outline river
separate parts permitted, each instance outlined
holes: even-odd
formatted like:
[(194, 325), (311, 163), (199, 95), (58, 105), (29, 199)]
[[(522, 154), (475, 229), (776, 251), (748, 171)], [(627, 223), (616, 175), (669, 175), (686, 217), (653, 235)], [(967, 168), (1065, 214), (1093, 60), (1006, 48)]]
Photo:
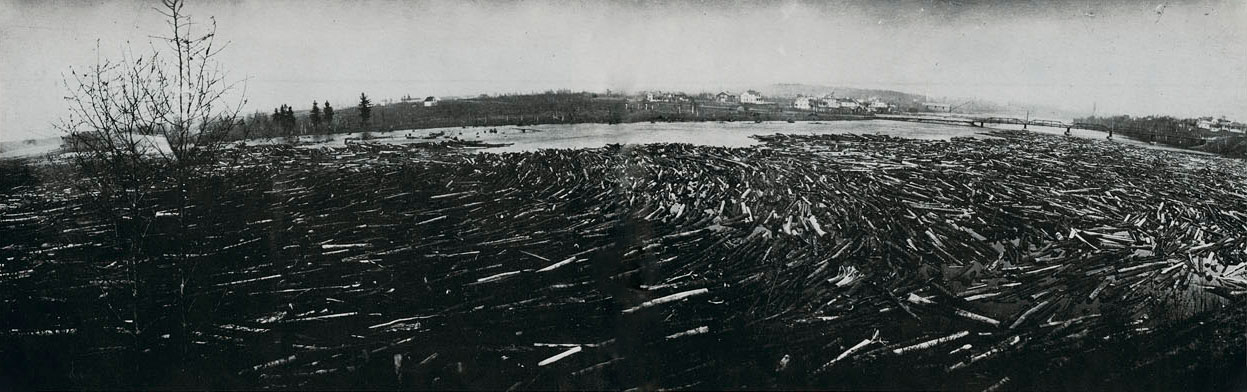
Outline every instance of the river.
[[(372, 133), (372, 142), (399, 144), (446, 140), (456, 137), (462, 140), (511, 145), (479, 149), (486, 152), (517, 152), (543, 149), (596, 148), (611, 144), (683, 143), (730, 147), (744, 147), (759, 144), (749, 136), (780, 133), (789, 134), (870, 134), (929, 140), (945, 140), (955, 137), (990, 137), (985, 133), (995, 129), (1022, 129), (1017, 125), (999, 125), (980, 128), (952, 125), (879, 120), (856, 121), (762, 122), (680, 122), (674, 123), (580, 124), (550, 124), (519, 127), (511, 126), (422, 129)], [(348, 138), (360, 138), (359, 133), (318, 136), (302, 136), (299, 141), (306, 146), (342, 146)], [(1162, 146), (1116, 136), (1112, 142), (1173, 151), (1189, 152), (1193, 151)], [(1105, 140), (1106, 134), (1096, 131), (1073, 129), (1070, 136), (1081, 138)], [(1030, 126), (1029, 131), (1062, 136), (1064, 128)], [(283, 142), (283, 138), (253, 141), (258, 144)], [(424, 138), (438, 133), (442, 136), (431, 139)]]

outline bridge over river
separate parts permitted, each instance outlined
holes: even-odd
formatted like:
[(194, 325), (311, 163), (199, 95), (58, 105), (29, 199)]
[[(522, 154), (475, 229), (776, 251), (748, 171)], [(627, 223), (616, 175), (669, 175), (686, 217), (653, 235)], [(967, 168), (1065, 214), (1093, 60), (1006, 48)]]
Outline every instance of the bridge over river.
[(1200, 137), (1186, 134), (1134, 127), (1120, 126), (1111, 127), (1099, 124), (1036, 119), (1032, 120), (1007, 117), (968, 117), (901, 115), (877, 115), (876, 118), (888, 120), (931, 123), (984, 127), (988, 124), (1006, 124), (1021, 125), (1025, 130), (1030, 126), (1039, 126), (1059, 128), (1064, 128), (1068, 131), (1072, 129), (1080, 129), (1104, 132), (1110, 137), (1119, 135), (1143, 141), (1159, 143), (1181, 147), (1189, 147), (1204, 144), (1204, 139)]

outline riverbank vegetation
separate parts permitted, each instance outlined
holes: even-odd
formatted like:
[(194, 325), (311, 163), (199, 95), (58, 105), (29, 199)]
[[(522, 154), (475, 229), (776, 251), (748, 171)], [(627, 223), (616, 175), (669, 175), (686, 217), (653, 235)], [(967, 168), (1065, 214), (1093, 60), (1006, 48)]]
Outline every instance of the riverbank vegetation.
[(1216, 131), (1199, 127), (1202, 119), (1180, 118), (1169, 116), (1155, 116), (1133, 117), (1126, 115), (1099, 117), (1094, 116), (1074, 119), (1075, 123), (1095, 124), (1124, 135), (1145, 141), (1163, 141), (1172, 139), (1174, 145), (1195, 150), (1241, 158), (1247, 158), (1247, 137), (1241, 124), (1235, 123), (1236, 128), (1227, 128)]

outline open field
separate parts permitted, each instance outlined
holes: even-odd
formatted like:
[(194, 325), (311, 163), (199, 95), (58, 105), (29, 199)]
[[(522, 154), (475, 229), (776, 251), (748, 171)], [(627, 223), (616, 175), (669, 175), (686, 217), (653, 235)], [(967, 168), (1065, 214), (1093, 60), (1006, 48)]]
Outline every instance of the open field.
[(362, 144), (312, 149), (276, 145), (239, 148), (196, 182), (183, 209), (160, 190), (113, 226), (96, 213), (90, 198), (55, 178), (0, 191), (0, 379), (18, 387), (59, 388), (87, 387), (527, 389), (727, 388), (912, 389), (1226, 389), (1242, 383), (1247, 337), (1247, 162), (1150, 149), (1099, 141), (1002, 130), (987, 138), (923, 140), (847, 135), (764, 136), (759, 147), (738, 148), (661, 144), (481, 155), (403, 145)]

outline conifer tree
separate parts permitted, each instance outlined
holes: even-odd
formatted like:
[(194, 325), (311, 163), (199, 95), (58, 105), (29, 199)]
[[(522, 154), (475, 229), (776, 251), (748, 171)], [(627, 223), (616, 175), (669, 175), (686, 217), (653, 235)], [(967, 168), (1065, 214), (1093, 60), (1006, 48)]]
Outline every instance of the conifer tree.
[(312, 124), (313, 130), (319, 129), (321, 121), (321, 111), (316, 101), (314, 101), (309, 117)]
[(326, 100), (324, 105), (323, 114), (323, 119), (325, 123), (331, 126), (333, 122), (334, 112), (333, 108), (330, 103)]
[(363, 93), (361, 93), (360, 98), (359, 105), (358, 103), (359, 114), (361, 121), (361, 126), (367, 127), (370, 119), (372, 106), (371, 102), (367, 96)]

